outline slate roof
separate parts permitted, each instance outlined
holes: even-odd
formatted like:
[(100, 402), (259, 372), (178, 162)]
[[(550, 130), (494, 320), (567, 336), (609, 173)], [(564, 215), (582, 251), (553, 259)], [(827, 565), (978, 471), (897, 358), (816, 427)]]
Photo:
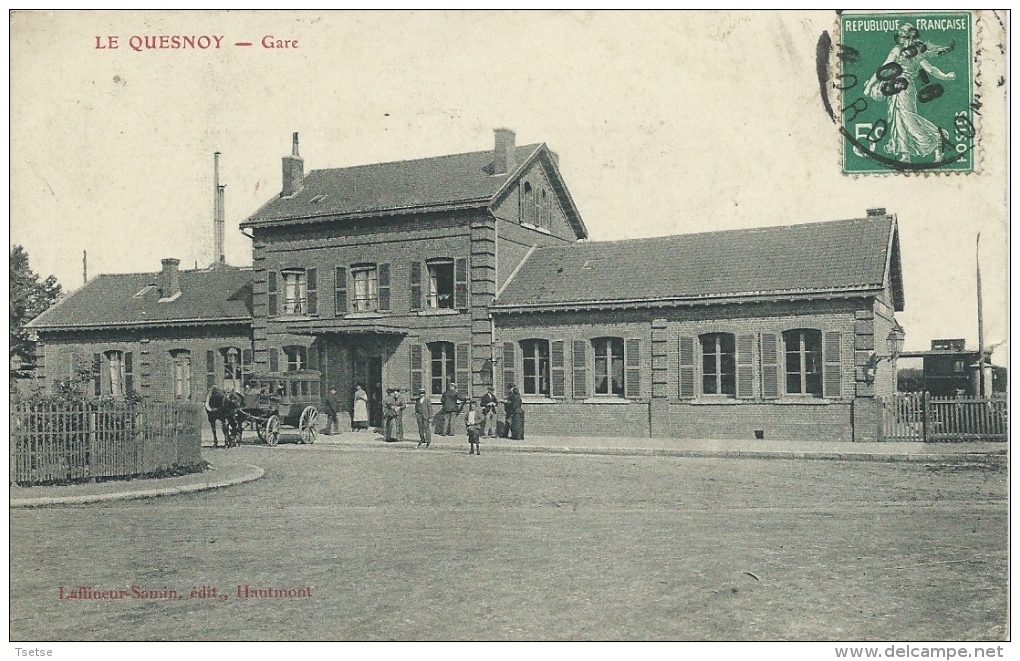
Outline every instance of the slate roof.
[(535, 249), (490, 309), (505, 312), (551, 309), (580, 309), (613, 306), (651, 306), (671, 303), (703, 302), (760, 297), (795, 297), (807, 295), (875, 292), (882, 289), (888, 263), (896, 310), (903, 306), (898, 243), (895, 216), (886, 215), (857, 219), (609, 242), (591, 242)]
[(241, 228), (267, 226), (289, 221), (350, 217), (363, 217), (397, 213), (425, 212), (488, 206), (493, 203), (509, 181), (514, 180), (528, 164), (541, 157), (567, 199), (567, 214), (581, 237), (588, 234), (559, 175), (555, 157), (543, 143), (515, 147), (516, 169), (506, 174), (493, 175), (493, 150), (332, 169), (312, 170), (304, 176), (302, 188), (291, 197), (275, 197), (240, 224)]
[(250, 323), (252, 318), (252, 289), (253, 273), (250, 268), (226, 268), (206, 270), (179, 271), (180, 296), (171, 301), (159, 302), (158, 288), (154, 287), (141, 296), (135, 296), (148, 285), (158, 283), (160, 273), (107, 274), (98, 276), (27, 324), (28, 328), (38, 331), (154, 326), (171, 324), (184, 325), (219, 323)]

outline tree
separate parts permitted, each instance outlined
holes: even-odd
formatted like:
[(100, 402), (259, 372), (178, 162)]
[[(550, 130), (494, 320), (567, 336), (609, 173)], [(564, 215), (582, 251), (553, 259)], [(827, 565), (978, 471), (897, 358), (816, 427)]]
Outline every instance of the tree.
[(30, 269), (28, 254), (21, 245), (15, 245), (10, 251), (9, 273), (10, 281), (10, 341), (9, 350), (11, 363), (31, 363), (34, 359), (34, 343), (24, 325), (42, 313), (54, 304), (61, 292), (61, 287), (52, 275), (41, 281), (39, 276)]

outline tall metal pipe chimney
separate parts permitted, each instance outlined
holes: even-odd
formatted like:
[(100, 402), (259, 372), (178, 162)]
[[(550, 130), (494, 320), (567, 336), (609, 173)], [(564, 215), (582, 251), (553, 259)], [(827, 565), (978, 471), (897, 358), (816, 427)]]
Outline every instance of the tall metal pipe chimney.
[(219, 166), (220, 152), (214, 152), (214, 254), (213, 267), (225, 265), (224, 242), (225, 225), (224, 208), (224, 186), (219, 183)]

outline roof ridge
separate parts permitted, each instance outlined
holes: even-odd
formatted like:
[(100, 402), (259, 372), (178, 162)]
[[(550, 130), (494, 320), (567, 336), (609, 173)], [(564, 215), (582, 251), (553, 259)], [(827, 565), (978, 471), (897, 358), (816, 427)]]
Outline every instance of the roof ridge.
[(559, 249), (571, 246), (598, 246), (612, 244), (651, 242), (673, 239), (686, 239), (691, 237), (735, 233), (760, 233), (815, 226), (830, 226), (842, 223), (849, 223), (863, 221), (892, 220), (891, 214), (880, 216), (854, 218), (825, 221), (816, 221), (781, 225), (759, 226), (747, 228), (737, 228), (663, 235), (652, 237), (640, 237), (621, 239), (590, 240), (572, 243), (565, 246), (561, 245), (539, 246), (538, 250)]
[[(328, 168), (322, 168), (311, 170), (305, 175), (306, 177), (314, 173), (321, 172), (328, 172), (340, 170), (344, 170), (411, 163), (448, 158), (453, 158), (486, 153), (492, 153), (491, 149), (485, 150), (477, 150), (456, 153), (397, 160), (366, 163)], [(532, 143), (534, 144), (516, 145), (514, 150), (522, 150), (530, 148), (532, 152), (545, 143)]]

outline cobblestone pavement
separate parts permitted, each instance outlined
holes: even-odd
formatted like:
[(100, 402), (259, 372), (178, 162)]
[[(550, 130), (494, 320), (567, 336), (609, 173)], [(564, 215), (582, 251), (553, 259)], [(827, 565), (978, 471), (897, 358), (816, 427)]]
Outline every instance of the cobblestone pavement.
[[(1007, 473), (1002, 461), (895, 463), (501, 453), (468, 456), (460, 446), (428, 451), (394, 446), (386, 451), (320, 445), (207, 451), (209, 460), (259, 465), (266, 475), (258, 481), (226, 489), (154, 499), (11, 511), (11, 640), (604, 639), (750, 639), (1001, 640), (1006, 637), (1008, 560)], [(238, 586), (286, 591), (291, 596), (238, 599)], [(69, 599), (70, 595), (124, 590), (120, 599)]]

